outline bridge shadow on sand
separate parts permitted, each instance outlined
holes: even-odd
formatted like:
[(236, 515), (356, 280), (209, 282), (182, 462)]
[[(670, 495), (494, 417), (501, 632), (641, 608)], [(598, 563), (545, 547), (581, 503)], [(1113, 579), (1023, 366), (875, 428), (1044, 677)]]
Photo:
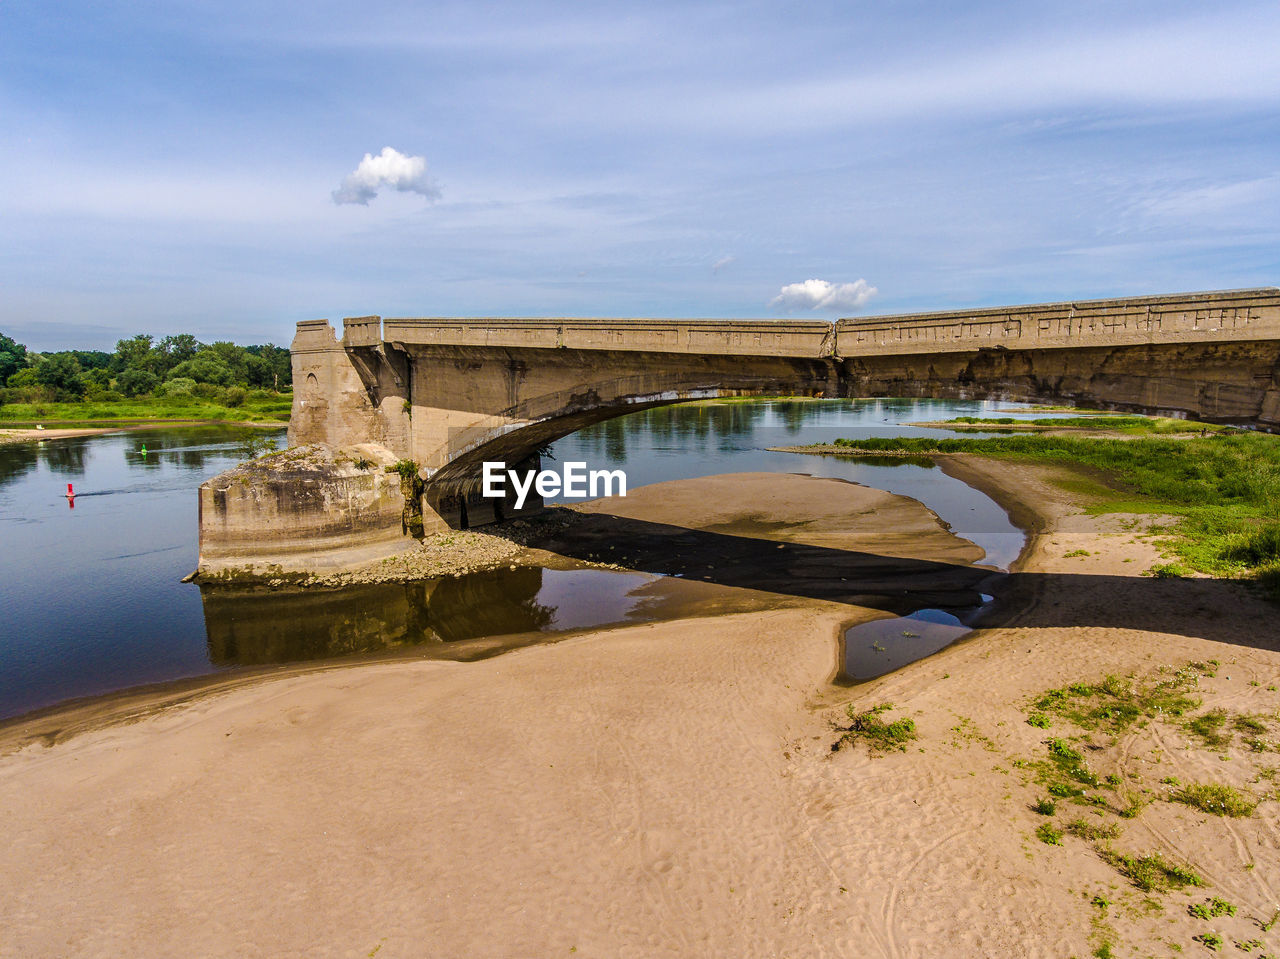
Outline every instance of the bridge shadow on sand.
[[(1255, 648), (1280, 649), (1280, 632), (1274, 607), (1252, 597), (1247, 585), (1219, 579), (1168, 580), (1088, 573), (1008, 573), (960, 563), (894, 556), (656, 523), (606, 514), (556, 510), (530, 522), (528, 528), (490, 527), (488, 531), (563, 557), (702, 584), (680, 592), (707, 597), (705, 587), (726, 587), (758, 593), (742, 599), (740, 609), (762, 608), (770, 595), (833, 602), (904, 616), (922, 609), (948, 610), (971, 627), (1112, 628), (1156, 631)], [(680, 605), (666, 605), (647, 588), (648, 578), (591, 570), (568, 571), (526, 566), (511, 570), (504, 568), (417, 582), (375, 584), (332, 589), (246, 589), (212, 586), (202, 588), (210, 661), (222, 666), (252, 665), (357, 656), (410, 654), (468, 661), (544, 640), (550, 633), (682, 616)], [(561, 614), (567, 609), (592, 611), (568, 624)], [(737, 608), (730, 592), (715, 608), (728, 612)], [(995, 598), (985, 607), (983, 593)]]
[[(1166, 579), (1088, 573), (1003, 572), (977, 566), (840, 549), (694, 529), (597, 513), (583, 515), (563, 529), (550, 529), (525, 541), (532, 546), (586, 561), (605, 561), (635, 570), (784, 595), (858, 605), (902, 616), (929, 606), (952, 610), (976, 627), (1084, 628), (1097, 627), (1158, 631), (1257, 648), (1280, 649), (1280, 617), (1243, 582), (1221, 579)], [(995, 601), (970, 618), (963, 613), (980, 608), (984, 592)], [(1250, 607), (1256, 615), (1242, 616), (1243, 607)]]

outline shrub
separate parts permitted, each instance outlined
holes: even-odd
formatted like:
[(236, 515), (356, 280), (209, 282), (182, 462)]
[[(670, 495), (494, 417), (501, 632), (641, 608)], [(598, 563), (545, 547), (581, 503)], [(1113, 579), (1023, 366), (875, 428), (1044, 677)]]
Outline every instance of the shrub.
[(1228, 544), (1223, 553), (1223, 559), (1249, 566), (1263, 566), (1280, 562), (1280, 522), (1269, 522), (1243, 535), (1240, 539)]
[(157, 394), (172, 397), (191, 397), (197, 384), (195, 380), (185, 377), (174, 377), (165, 382), (157, 391)]
[(243, 405), (247, 397), (247, 392), (243, 387), (237, 386), (231, 386), (226, 389), (224, 402), (227, 407), (235, 408)]
[(847, 742), (851, 743), (860, 738), (865, 739), (873, 750), (894, 750), (905, 751), (906, 743), (917, 738), (917, 732), (913, 719), (902, 718), (886, 724), (879, 715), (893, 708), (893, 703), (883, 703), (861, 713), (855, 711), (852, 703), (845, 709), (852, 723), (846, 727), (837, 727), (844, 734), (831, 746), (834, 752)]

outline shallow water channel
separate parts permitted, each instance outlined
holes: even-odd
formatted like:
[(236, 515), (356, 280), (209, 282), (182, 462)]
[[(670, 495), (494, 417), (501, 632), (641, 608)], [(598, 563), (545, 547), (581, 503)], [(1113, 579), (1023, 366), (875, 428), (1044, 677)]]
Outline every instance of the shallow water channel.
[[(477, 659), (565, 631), (664, 618), (663, 575), (595, 569), (566, 560), (562, 568), (503, 569), (421, 582), (306, 591), (236, 591), (183, 584), (197, 557), (196, 489), (203, 480), (239, 462), (250, 431), (224, 428), (143, 431), (0, 446), (0, 719), (69, 699), (250, 665), (403, 653), (454, 659)], [(829, 441), (839, 437), (952, 434), (902, 424), (1017, 410), (1013, 404), (875, 399), (871, 401), (787, 401), (678, 406), (644, 411), (597, 425), (556, 442), (554, 459), (625, 470), (631, 486), (732, 472), (773, 471), (842, 478), (915, 498), (988, 553), (982, 564), (1004, 569), (1016, 557), (1025, 538), (993, 500), (928, 464), (770, 453), (767, 447)], [(882, 619), (851, 630), (845, 653), (845, 679), (866, 679), (935, 651), (965, 632), (963, 609), (919, 611), (912, 620)], [(69, 481), (77, 488), (73, 508), (63, 495)]]

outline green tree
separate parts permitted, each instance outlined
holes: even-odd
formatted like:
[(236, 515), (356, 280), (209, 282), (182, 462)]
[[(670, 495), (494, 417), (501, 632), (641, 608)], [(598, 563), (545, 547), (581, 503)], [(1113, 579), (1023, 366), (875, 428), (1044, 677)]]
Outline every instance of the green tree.
[(116, 388), (128, 398), (150, 393), (155, 390), (160, 381), (156, 375), (148, 370), (134, 368), (123, 371), (116, 377)]
[(84, 371), (99, 369), (109, 369), (114, 354), (96, 350), (68, 350), (63, 352), (73, 357), (77, 360)]
[(159, 367), (157, 371), (163, 376), (167, 375), (175, 366), (194, 358), (203, 347), (193, 334), (182, 333), (165, 337), (155, 346), (155, 351), (159, 358)]
[(292, 380), (292, 363), (290, 350), (271, 344), (249, 346), (245, 348), (247, 353), (257, 357), (265, 364), (266, 370), (259, 374), (260, 382), (254, 382), (254, 370), (250, 368), (250, 384), (277, 390), (290, 387)]
[(58, 399), (83, 397), (88, 387), (83, 377), (80, 363), (74, 356), (68, 353), (48, 355), (35, 369), (36, 382), (53, 390)]
[(20, 370), (25, 368), (27, 364), (27, 350), (25, 346), (17, 343), (11, 338), (4, 334), (0, 334), (0, 385), (4, 385), (11, 376)]
[(169, 373), (169, 379), (189, 378), (197, 382), (225, 386), (233, 382), (234, 376), (233, 372), (208, 351), (203, 351), (193, 359), (177, 365)]
[(128, 339), (119, 340), (116, 345), (115, 355), (111, 365), (113, 372), (121, 373), (127, 370), (149, 370), (153, 372), (158, 358), (153, 355), (153, 336), (144, 334), (140, 334)]
[(230, 383), (244, 384), (248, 382), (248, 374), (245, 357), (246, 349), (228, 341), (219, 341), (208, 345), (200, 353), (196, 360), (213, 359), (230, 372), (230, 380), (218, 385), (226, 385)]

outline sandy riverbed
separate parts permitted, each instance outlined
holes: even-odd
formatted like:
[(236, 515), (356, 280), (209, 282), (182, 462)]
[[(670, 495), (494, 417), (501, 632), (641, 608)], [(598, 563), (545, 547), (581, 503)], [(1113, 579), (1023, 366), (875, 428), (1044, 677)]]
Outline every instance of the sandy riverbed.
[[(1030, 803), (1043, 793), (1014, 762), (1043, 754), (1045, 731), (1024, 723), (1027, 698), (1051, 686), (1196, 659), (1222, 663), (1198, 691), (1208, 705), (1275, 716), (1280, 643), (1274, 610), (1230, 583), (1142, 578), (1159, 551), (1128, 518), (1083, 516), (1044, 468), (954, 460), (948, 466), (984, 483), (1040, 531), (1007, 589), (1012, 602), (968, 642), (854, 690), (832, 688), (837, 630), (859, 610), (808, 589), (767, 608), (598, 632), (476, 663), (398, 662), (259, 678), (46, 745), (18, 723), (0, 733), (0, 809), (7, 840), (0, 852), (1, 955), (353, 956), (1086, 956), (1106, 938), (1120, 955), (1165, 955), (1209, 927), (1187, 916), (1187, 903), (1214, 893), (1240, 909), (1214, 928), (1280, 945), (1250, 923), (1280, 900), (1280, 831), (1273, 801), (1247, 820), (1222, 820), (1159, 800), (1125, 826), (1118, 847), (1192, 862), (1213, 889), (1144, 899), (1084, 842), (1038, 843)], [(1238, 744), (1206, 752), (1168, 725), (1156, 723), (1098, 751), (1098, 768), (1154, 785), (1162, 775), (1228, 781), (1261, 793), (1248, 779), (1267, 763)], [(784, 502), (760, 509), (719, 495), (669, 499), (669, 513), (625, 516), (629, 522), (694, 529), (703, 549), (730, 535), (865, 555), (871, 536), (856, 544), (810, 515), (812, 537), (795, 533)], [(921, 736), (909, 751), (873, 757), (864, 746), (831, 752), (844, 703), (889, 702), (916, 721)], [(833, 481), (808, 480), (811, 504), (840, 501)], [(936, 543), (959, 569), (966, 547), (945, 536)], [(927, 523), (921, 507), (898, 520)]]

